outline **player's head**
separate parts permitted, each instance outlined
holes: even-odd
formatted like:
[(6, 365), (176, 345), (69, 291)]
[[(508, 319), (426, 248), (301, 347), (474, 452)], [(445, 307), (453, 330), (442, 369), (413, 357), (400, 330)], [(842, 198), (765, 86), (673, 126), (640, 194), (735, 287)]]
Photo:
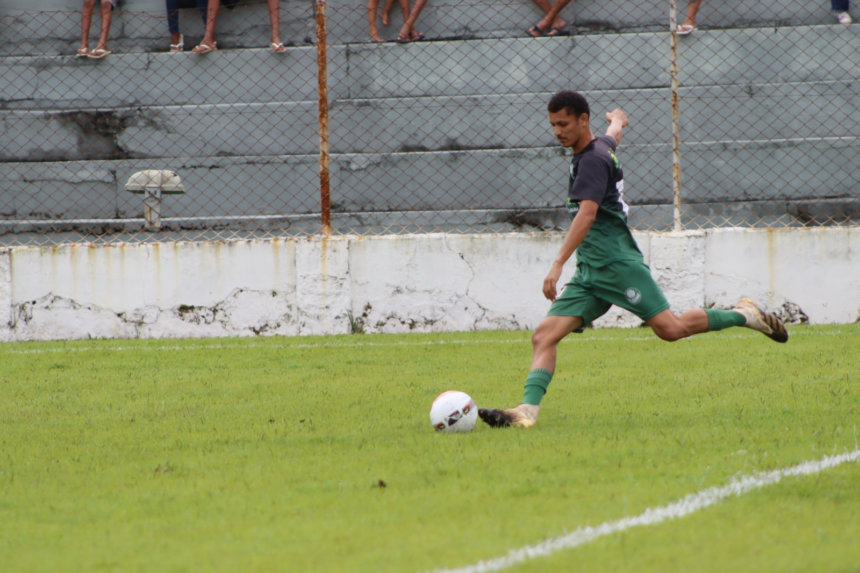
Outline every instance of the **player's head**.
[(548, 104), (548, 112), (555, 113), (565, 110), (567, 114), (578, 118), (583, 114), (590, 116), (590, 111), (588, 103), (586, 99), (582, 94), (572, 91), (562, 91), (553, 95)]
[(575, 149), (583, 140), (587, 144), (591, 139), (591, 133), (589, 124), (590, 110), (586, 98), (579, 93), (571, 91), (561, 91), (552, 96), (548, 104), (549, 119), (555, 136), (563, 147), (571, 147)]

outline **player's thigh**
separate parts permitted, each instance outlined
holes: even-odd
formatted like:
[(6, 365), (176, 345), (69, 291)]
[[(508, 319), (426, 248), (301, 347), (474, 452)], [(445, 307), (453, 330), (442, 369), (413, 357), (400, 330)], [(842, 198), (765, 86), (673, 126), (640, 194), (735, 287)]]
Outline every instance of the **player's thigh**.
[(569, 332), (582, 332), (582, 328), (607, 312), (612, 305), (594, 293), (590, 287), (589, 280), (591, 270), (580, 266), (573, 280), (565, 286), (559, 297), (553, 302), (547, 314), (547, 318), (552, 317), (572, 317), (580, 319), (579, 323)]
[(594, 271), (592, 281), (592, 288), (599, 297), (604, 299), (631, 312), (646, 321), (667, 310), (670, 306), (662, 290), (653, 278), (648, 267), (644, 263), (636, 261), (620, 261)]

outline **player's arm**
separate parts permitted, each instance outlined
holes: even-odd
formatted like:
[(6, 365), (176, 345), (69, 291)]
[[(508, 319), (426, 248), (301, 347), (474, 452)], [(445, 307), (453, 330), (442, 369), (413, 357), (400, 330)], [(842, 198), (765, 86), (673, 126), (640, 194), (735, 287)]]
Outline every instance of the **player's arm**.
[(606, 135), (615, 139), (616, 145), (620, 143), (623, 133), (623, 129), (629, 125), (628, 119), (624, 111), (617, 107), (616, 109), (607, 113), (606, 118), (610, 123), (609, 127), (607, 128)]
[(591, 227), (597, 215), (599, 204), (591, 200), (582, 200), (579, 210), (572, 221), (566, 237), (555, 260), (548, 274), (544, 280), (543, 293), (548, 300), (553, 301), (557, 298), (557, 285), (565, 264), (580, 245)]

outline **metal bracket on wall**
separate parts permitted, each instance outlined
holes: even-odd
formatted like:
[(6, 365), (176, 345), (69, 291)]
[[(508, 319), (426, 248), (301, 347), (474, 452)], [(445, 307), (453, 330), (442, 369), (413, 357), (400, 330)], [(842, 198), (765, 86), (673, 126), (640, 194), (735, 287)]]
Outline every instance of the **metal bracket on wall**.
[(133, 193), (144, 194), (144, 215), (147, 230), (159, 230), (161, 226), (162, 194), (185, 194), (185, 189), (178, 174), (169, 170), (143, 170), (131, 175), (125, 186), (125, 190)]

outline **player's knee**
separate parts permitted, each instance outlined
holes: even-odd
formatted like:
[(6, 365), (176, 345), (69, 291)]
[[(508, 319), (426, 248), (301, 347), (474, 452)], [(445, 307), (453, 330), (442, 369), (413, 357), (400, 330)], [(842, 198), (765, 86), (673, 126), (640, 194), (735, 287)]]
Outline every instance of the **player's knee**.
[(534, 348), (540, 348), (553, 345), (558, 342), (548, 329), (539, 326), (532, 335), (531, 341)]
[(670, 326), (663, 326), (652, 328), (655, 334), (661, 339), (665, 341), (672, 342), (679, 340), (685, 337), (683, 329), (676, 325)]
[(546, 338), (545, 333), (539, 328), (533, 332), (531, 338), (531, 342), (534, 348), (538, 348), (542, 346)]

